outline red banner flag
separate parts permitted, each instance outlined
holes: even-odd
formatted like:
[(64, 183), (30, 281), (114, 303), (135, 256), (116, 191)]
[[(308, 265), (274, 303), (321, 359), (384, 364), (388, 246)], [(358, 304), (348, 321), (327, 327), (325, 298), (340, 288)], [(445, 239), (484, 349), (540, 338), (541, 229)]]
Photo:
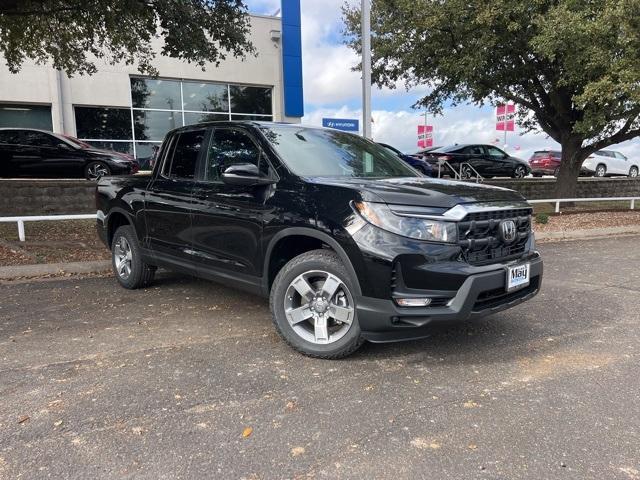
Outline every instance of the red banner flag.
[(429, 125), (419, 125), (417, 130), (418, 136), (418, 144), (417, 144), (419, 148), (428, 148), (433, 146), (433, 126)]
[(506, 105), (498, 105), (496, 109), (496, 130), (501, 131), (515, 131), (515, 105), (511, 104)]

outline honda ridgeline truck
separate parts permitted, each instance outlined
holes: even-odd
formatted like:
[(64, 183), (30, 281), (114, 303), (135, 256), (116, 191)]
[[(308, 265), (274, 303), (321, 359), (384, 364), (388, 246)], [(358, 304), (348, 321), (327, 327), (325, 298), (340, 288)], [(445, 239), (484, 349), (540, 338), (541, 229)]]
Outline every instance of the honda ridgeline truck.
[(519, 193), (502, 188), (427, 178), (372, 141), (340, 131), (295, 125), (248, 122), (209, 122), (171, 130), (162, 145), (152, 176), (104, 177), (97, 184), (97, 230), (104, 243), (111, 249), (114, 275), (123, 287), (133, 289), (149, 285), (158, 266), (225, 283), (268, 298), (276, 330), (289, 345), (306, 355), (324, 358), (339, 358), (353, 353), (364, 341), (385, 342), (427, 337), (430, 324), (475, 318), (510, 308), (535, 296), (541, 287), (543, 264), (532, 233), (532, 208)]

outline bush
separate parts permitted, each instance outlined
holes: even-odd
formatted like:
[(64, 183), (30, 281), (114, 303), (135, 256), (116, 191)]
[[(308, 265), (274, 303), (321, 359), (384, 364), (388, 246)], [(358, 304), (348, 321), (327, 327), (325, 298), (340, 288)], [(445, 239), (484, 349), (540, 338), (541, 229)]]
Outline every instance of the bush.
[(538, 213), (536, 216), (536, 223), (539, 224), (547, 224), (549, 220), (549, 215), (546, 213)]

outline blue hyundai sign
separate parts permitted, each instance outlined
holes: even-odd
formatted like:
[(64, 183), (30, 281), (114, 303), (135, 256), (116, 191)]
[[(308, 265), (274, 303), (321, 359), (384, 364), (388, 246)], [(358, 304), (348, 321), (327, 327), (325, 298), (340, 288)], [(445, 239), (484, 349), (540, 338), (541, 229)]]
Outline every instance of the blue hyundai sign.
[(326, 118), (322, 118), (322, 126), (324, 127), (336, 129), (346, 131), (352, 131), (356, 132), (359, 131), (359, 120), (355, 119), (348, 119)]

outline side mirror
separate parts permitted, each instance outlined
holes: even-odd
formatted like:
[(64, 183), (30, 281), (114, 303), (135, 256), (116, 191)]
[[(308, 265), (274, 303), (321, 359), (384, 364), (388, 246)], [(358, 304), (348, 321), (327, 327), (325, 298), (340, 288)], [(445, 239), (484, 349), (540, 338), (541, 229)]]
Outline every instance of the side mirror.
[(242, 185), (247, 186), (266, 185), (275, 183), (273, 179), (261, 176), (257, 166), (249, 163), (243, 163), (227, 167), (222, 174), (222, 179), (224, 183), (231, 185)]
[(71, 148), (68, 144), (64, 143), (58, 143), (57, 146), (58, 149), (61, 150), (67, 151), (71, 150)]

